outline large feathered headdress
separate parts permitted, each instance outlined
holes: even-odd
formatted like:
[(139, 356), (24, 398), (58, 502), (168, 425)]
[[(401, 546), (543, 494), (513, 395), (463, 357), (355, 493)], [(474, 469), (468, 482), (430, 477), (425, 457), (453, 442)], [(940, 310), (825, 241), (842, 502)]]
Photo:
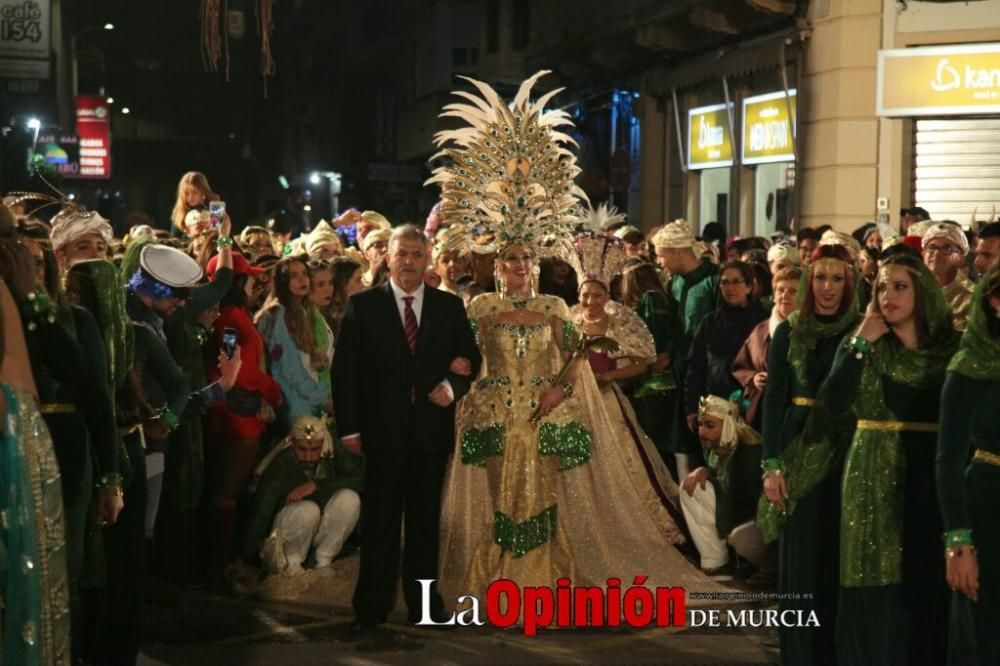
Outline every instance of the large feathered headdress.
[(469, 124), (465, 128), (439, 131), (435, 136), (435, 145), (441, 149), (433, 158), (446, 158), (448, 163), (435, 169), (425, 184), (438, 183), (442, 186), (441, 215), (448, 225), (462, 227), (468, 234), (470, 250), (481, 253), (497, 252), (513, 244), (527, 245), (538, 255), (548, 256), (557, 254), (561, 245), (569, 240), (587, 199), (574, 180), (580, 171), (575, 156), (567, 146), (577, 144), (570, 136), (557, 128), (573, 125), (567, 113), (560, 110), (545, 111), (545, 106), (562, 88), (546, 93), (533, 102), (529, 98), (533, 84), (549, 70), (541, 70), (523, 82), (509, 107), (488, 84), (462, 76), (479, 90), (481, 97), (466, 91), (453, 91), (467, 102), (446, 105), (440, 117), (455, 117)]

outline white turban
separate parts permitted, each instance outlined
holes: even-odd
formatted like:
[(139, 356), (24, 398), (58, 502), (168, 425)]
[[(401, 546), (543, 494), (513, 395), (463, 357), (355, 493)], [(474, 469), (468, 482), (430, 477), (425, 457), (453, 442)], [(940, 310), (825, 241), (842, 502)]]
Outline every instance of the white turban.
[(913, 223), (907, 228), (906, 235), (909, 236), (923, 237), (926, 231), (935, 224), (933, 221), (927, 220)]
[(697, 258), (703, 256), (706, 250), (705, 244), (695, 238), (689, 223), (683, 219), (678, 219), (665, 225), (653, 236), (652, 241), (655, 247), (678, 248), (690, 248)]
[(740, 442), (751, 444), (760, 443), (761, 439), (759, 434), (744, 422), (740, 414), (738, 403), (713, 395), (707, 395), (700, 398), (698, 416), (702, 417), (708, 415), (722, 420), (723, 424), (719, 447), (725, 449), (735, 448)]
[(769, 248), (767, 252), (767, 262), (782, 261), (786, 261), (796, 265), (800, 265), (801, 259), (796, 247), (788, 243), (776, 243)]
[(380, 228), (371, 230), (359, 243), (361, 251), (365, 252), (377, 242), (381, 241), (388, 243), (391, 235), (390, 229), (386, 228), (385, 229)]
[(969, 245), (967, 237), (959, 226), (951, 223), (942, 223), (938, 222), (931, 225), (924, 233), (922, 237), (922, 246), (926, 247), (927, 243), (933, 239), (944, 239), (953, 244), (959, 248), (963, 256), (967, 255), (969, 251)]
[(96, 233), (100, 235), (106, 244), (110, 245), (113, 238), (113, 231), (108, 221), (97, 213), (80, 209), (74, 209), (66, 208), (52, 218), (50, 236), (52, 243), (53, 249), (58, 250), (71, 242), (89, 234)]
[(839, 245), (845, 248), (851, 257), (852, 261), (857, 261), (862, 249), (860, 244), (854, 237), (847, 234), (830, 229), (824, 232), (819, 243), (820, 246), (827, 245)]
[(311, 256), (315, 255), (324, 246), (331, 243), (336, 243), (341, 250), (343, 249), (339, 238), (332, 226), (326, 220), (321, 220), (316, 226), (304, 239), (305, 250)]
[(682, 219), (678, 219), (663, 226), (652, 238), (654, 245), (658, 247), (681, 248), (688, 248), (693, 247), (698, 242), (695, 237), (688, 222)]

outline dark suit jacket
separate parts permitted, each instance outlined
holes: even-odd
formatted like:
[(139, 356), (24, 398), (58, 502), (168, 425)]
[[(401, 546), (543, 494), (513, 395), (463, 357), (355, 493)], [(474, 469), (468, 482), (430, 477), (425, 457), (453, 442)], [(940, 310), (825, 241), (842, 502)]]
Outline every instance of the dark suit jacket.
[[(415, 438), (414, 445), (418, 451), (433, 454), (450, 454), (454, 447), (455, 405), (442, 408), (429, 402), (427, 396), (442, 380), (449, 379), (456, 401), (468, 392), (472, 380), (478, 373), (481, 359), (462, 301), (455, 296), (429, 287), (425, 288), (416, 353), (411, 355), (390, 283), (386, 284), (352, 295), (347, 306), (336, 347), (332, 373), (338, 433), (344, 435), (360, 432), (365, 453), (378, 455), (403, 450), (411, 433)], [(448, 372), (451, 361), (458, 356), (470, 359), (473, 373), (467, 378)]]

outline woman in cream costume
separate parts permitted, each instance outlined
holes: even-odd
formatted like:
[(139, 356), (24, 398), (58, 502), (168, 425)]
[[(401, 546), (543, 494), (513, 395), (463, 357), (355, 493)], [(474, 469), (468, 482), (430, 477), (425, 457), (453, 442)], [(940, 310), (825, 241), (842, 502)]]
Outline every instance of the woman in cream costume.
[(580, 336), (562, 299), (535, 294), (536, 261), (569, 241), (585, 195), (572, 182), (579, 171), (573, 154), (563, 146), (572, 140), (556, 128), (569, 122), (564, 111), (542, 111), (556, 90), (530, 103), (528, 96), (541, 71), (523, 83), (509, 108), (488, 85), (469, 79), (483, 97), (457, 92), (471, 104), (450, 104), (444, 113), (464, 119), (471, 127), (441, 132), (436, 138), (451, 162), (437, 169), (430, 181), (442, 184), (442, 218), (467, 230), (472, 252), (497, 252), (497, 293), (481, 295), (470, 304), (469, 313), (483, 357), (481, 374), (461, 404), (457, 420), (457, 446), (448, 474), (443, 505), (441, 568), (446, 599), (465, 594), (482, 595), (491, 582), (506, 577), (521, 585), (554, 585), (557, 577), (569, 577), (574, 585), (606, 585), (606, 579), (648, 575), (647, 584), (717, 590), (672, 547), (684, 539), (646, 477), (631, 471), (622, 451), (635, 449), (620, 442), (588, 364), (575, 359), (565, 376), (559, 376), (564, 363), (579, 346)]
[(571, 308), (572, 322), (587, 340), (603, 336), (615, 342), (615, 349), (589, 349), (587, 353), (589, 364), (598, 384), (605, 409), (615, 429), (615, 440), (621, 444), (628, 471), (649, 477), (669, 511), (678, 506), (678, 489), (654, 443), (644, 432), (628, 399), (620, 384), (643, 377), (656, 356), (655, 342), (648, 327), (635, 311), (611, 299), (610, 292), (612, 279), (620, 273), (627, 256), (622, 242), (598, 234), (586, 233), (578, 236), (567, 259), (577, 273), (580, 303)]

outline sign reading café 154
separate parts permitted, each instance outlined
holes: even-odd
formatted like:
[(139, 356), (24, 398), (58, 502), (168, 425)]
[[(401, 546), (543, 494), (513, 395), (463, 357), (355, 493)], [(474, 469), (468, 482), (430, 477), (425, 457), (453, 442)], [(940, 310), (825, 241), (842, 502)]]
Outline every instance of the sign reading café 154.
[(1000, 113), (1000, 42), (951, 46), (911, 48), (879, 51), (878, 62), (877, 112), (883, 116), (963, 115)]
[(7, 0), (0, 2), (0, 57), (15, 58), (49, 58), (49, 32), (48, 25), (49, 1), (40, 2), (32, 0)]
[(724, 103), (691, 109), (689, 113), (688, 132), (688, 169), (700, 169), (733, 166), (733, 150), (729, 127), (727, 108)]

